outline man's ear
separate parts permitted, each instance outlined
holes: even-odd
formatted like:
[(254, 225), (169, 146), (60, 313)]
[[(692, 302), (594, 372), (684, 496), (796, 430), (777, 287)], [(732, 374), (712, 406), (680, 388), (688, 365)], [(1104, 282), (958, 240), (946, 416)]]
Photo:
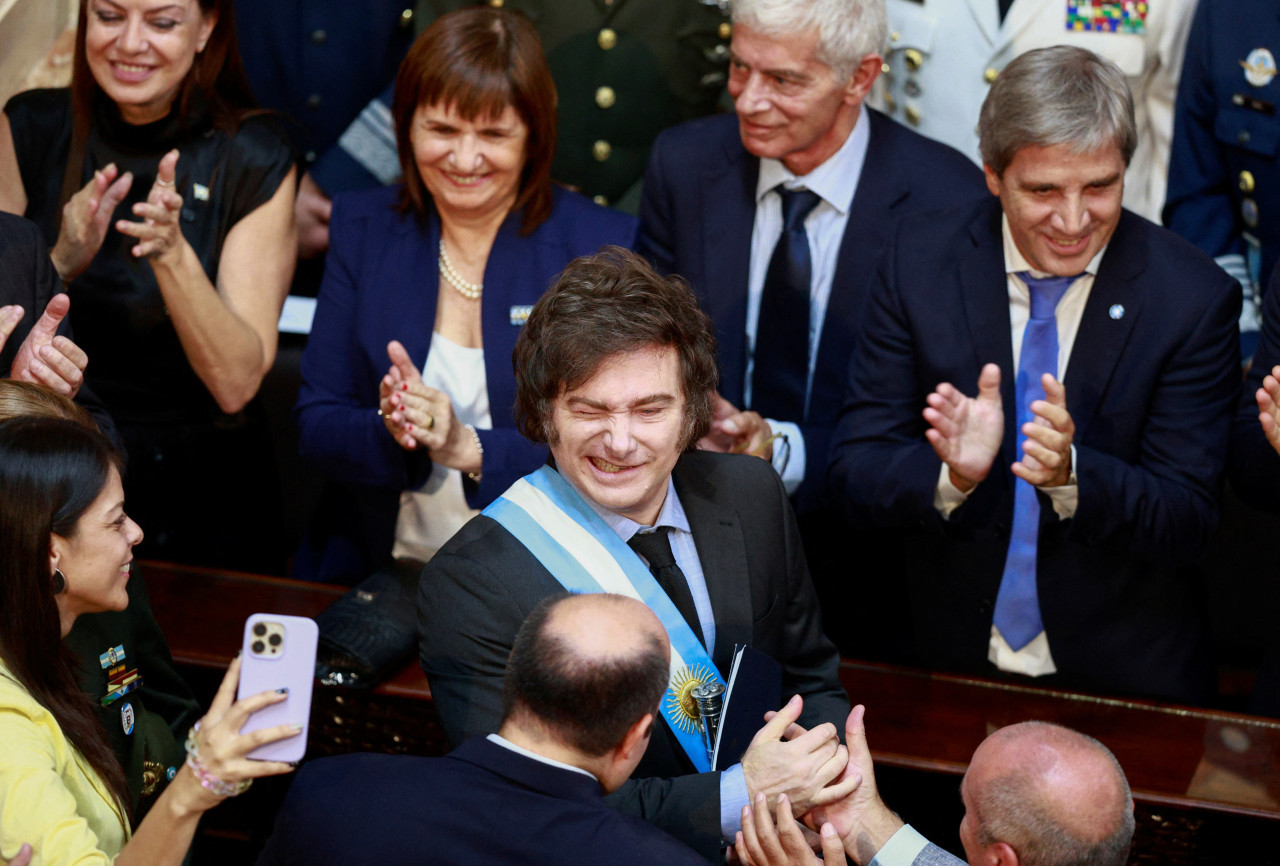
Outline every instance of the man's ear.
[(986, 866), (1020, 866), (1020, 859), (1017, 853), (1008, 843), (997, 841), (985, 847), (982, 853), (982, 863)]
[(862, 58), (845, 88), (844, 97), (845, 104), (859, 105), (866, 99), (875, 81), (881, 73), (884, 61), (880, 54), (868, 54)]
[(988, 190), (994, 195), (998, 197), (1001, 193), (1002, 187), (1001, 177), (989, 165), (983, 164), (983, 170)]
[(653, 726), (653, 713), (644, 715), (629, 728), (619, 746), (619, 756), (625, 760), (634, 759), (638, 763), (649, 743)]

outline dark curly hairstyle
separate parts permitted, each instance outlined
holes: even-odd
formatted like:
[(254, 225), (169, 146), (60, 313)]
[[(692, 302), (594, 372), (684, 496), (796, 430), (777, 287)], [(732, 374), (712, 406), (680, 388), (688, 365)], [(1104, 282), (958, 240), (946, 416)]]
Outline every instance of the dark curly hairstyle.
[(685, 429), (681, 449), (690, 451), (709, 430), (713, 416), (712, 397), (718, 385), (715, 339), (710, 318), (701, 310), (692, 289), (678, 277), (665, 278), (657, 274), (643, 258), (621, 247), (607, 246), (594, 255), (580, 257), (569, 264), (534, 307), (517, 340), (512, 356), (517, 385), (515, 409), (518, 430), (532, 441), (556, 445), (558, 440), (552, 421), (552, 410), (557, 397), (586, 383), (608, 358), (654, 346), (673, 348), (678, 353), (685, 408)]

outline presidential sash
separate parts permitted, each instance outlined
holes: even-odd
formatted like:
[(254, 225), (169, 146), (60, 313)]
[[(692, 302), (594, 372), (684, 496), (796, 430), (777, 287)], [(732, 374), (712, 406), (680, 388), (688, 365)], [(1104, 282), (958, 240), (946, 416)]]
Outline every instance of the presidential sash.
[(672, 648), (669, 686), (660, 708), (664, 719), (699, 772), (712, 769), (699, 729), (697, 705), (692, 696), (693, 689), (704, 682), (724, 682), (708, 653), (641, 558), (635, 553), (555, 470), (545, 466), (519, 480), (483, 511), (521, 542), (567, 591), (578, 593), (614, 593), (635, 598), (650, 608), (664, 625)]

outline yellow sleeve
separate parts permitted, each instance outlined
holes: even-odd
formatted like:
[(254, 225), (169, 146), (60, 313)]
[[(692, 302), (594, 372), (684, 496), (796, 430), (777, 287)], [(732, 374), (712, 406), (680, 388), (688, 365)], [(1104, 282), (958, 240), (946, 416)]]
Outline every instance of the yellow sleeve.
[(0, 708), (0, 780), (0, 858), (6, 862), (15, 857), (24, 842), (33, 848), (32, 866), (105, 866), (113, 860), (99, 848), (99, 840), (86, 818), (78, 813), (76, 797), (67, 786), (62, 769), (76, 761), (73, 750), (58, 731), (36, 721), (26, 714), (11, 708)]

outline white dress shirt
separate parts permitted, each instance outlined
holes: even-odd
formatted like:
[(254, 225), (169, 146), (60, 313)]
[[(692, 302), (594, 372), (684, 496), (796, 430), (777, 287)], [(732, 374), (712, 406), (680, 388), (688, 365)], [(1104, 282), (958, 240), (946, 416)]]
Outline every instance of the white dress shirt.
[[(1021, 344), (1030, 314), (1030, 292), (1018, 273), (1029, 270), (1035, 277), (1050, 276), (1031, 267), (1012, 238), (1007, 217), (1002, 217), (1002, 233), (1009, 305), (1014, 368), (1020, 364)], [(1056, 308), (1059, 350), (1056, 375), (1059, 381), (1065, 381), (1070, 356), (1088, 298), (1102, 258), (1106, 251), (1106, 246), (1088, 263), (1085, 271), (1069, 287)], [(1056, 672), (1046, 633), (1042, 632), (1021, 650), (1013, 651), (993, 623), (987, 658), (1001, 670), (1032, 676), (1041, 676)], [(934, 501), (935, 508), (947, 519), (970, 495), (958, 490), (950, 480), (949, 468), (945, 463), (941, 466)], [(1039, 487), (1051, 500), (1059, 519), (1071, 519), (1078, 506), (1078, 487), (1073, 483), (1055, 487)], [(1074, 479), (1075, 449), (1072, 445), (1072, 475)]]
[[(744, 389), (745, 404), (751, 406), (756, 332), (764, 283), (769, 264), (783, 228), (781, 197), (775, 189), (780, 183), (790, 189), (808, 189), (822, 198), (806, 218), (805, 225), (812, 261), (808, 374), (804, 404), (807, 411), (819, 341), (830, 295), (840, 247), (868, 148), (870, 132), (867, 112), (861, 109), (854, 128), (838, 151), (805, 176), (797, 177), (777, 159), (761, 159), (756, 194), (756, 208), (750, 251), (746, 324), (747, 354)], [(768, 419), (773, 432), (787, 435), (790, 451), (774, 448), (775, 464), (790, 495), (803, 481), (807, 458), (803, 439), (797, 422)], [(786, 465), (778, 466), (784, 456)]]

